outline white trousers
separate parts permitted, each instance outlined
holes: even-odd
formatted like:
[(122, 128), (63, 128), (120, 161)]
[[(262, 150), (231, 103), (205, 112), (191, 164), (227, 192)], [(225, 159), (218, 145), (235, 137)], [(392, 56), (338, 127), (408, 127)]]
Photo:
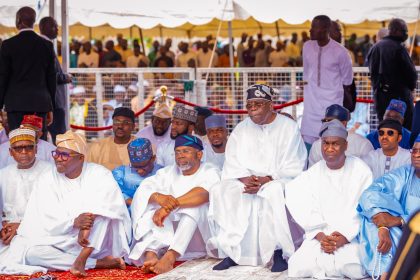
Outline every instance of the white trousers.
[[(158, 228), (148, 231), (140, 241), (134, 245), (131, 256), (130, 257), (135, 265), (139, 266), (144, 263), (144, 253), (148, 251), (156, 253), (160, 258), (167, 250), (173, 250), (180, 254), (179, 259), (190, 259), (205, 256), (205, 244), (202, 237), (195, 220), (191, 216), (184, 214), (179, 214), (180, 217), (178, 222), (175, 221), (165, 220), (164, 228)], [(169, 223), (172, 223), (174, 230), (173, 234), (171, 234), (171, 230), (165, 228), (170, 226)], [(170, 215), (167, 219), (171, 217)]]
[[(27, 265), (38, 266), (44, 267), (50, 270), (69, 270), (72, 266), (75, 260), (82, 249), (80, 245), (76, 244), (72, 244), (71, 248), (67, 245), (58, 244), (56, 245), (41, 245), (32, 247), (26, 252), (25, 260)], [(106, 235), (110, 234), (110, 219), (100, 216), (95, 219), (94, 225), (91, 230), (89, 238), (89, 247), (94, 248), (93, 252), (86, 262), (86, 269), (90, 269), (96, 267), (96, 260), (111, 255), (112, 240), (108, 239)]]
[(345, 245), (339, 249), (333, 254), (324, 253), (321, 249), (319, 241), (313, 239), (311, 240), (305, 240), (301, 247), (291, 256), (288, 262), (288, 277), (313, 277), (319, 279), (327, 279), (331, 277), (347, 277), (353, 279), (360, 279), (364, 278), (366, 274), (360, 261), (358, 249), (359, 244), (356, 241)]

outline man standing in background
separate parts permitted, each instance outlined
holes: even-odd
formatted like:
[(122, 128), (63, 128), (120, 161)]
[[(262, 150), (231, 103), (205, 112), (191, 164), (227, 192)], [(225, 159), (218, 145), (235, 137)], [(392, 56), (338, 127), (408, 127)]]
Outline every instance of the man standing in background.
[[(66, 132), (66, 116), (65, 111), (67, 108), (67, 100), (65, 86), (72, 81), (71, 75), (64, 73), (58, 60), (55, 55), (55, 66), (57, 81), (55, 100), (56, 105), (53, 114), (54, 118), (52, 124), (47, 128), (50, 133), (54, 144), (55, 140), (57, 134), (62, 134)], [(55, 19), (51, 17), (45, 17), (40, 20), (39, 26), (42, 37), (46, 39), (51, 42), (57, 38), (58, 31), (58, 27), (57, 23)]]
[(16, 26), (19, 32), (16, 36), (4, 41), (0, 50), (0, 109), (4, 106), (7, 113), (9, 126), (11, 130), (15, 129), (19, 127), (24, 115), (35, 114), (43, 118), (43, 139), (46, 140), (47, 134), (47, 114), (50, 123), (52, 120), (52, 113), (55, 106), (56, 83), (55, 55), (52, 43), (45, 40), (35, 33), (33, 29), (36, 17), (36, 11), (29, 7), (23, 7), (16, 13)]

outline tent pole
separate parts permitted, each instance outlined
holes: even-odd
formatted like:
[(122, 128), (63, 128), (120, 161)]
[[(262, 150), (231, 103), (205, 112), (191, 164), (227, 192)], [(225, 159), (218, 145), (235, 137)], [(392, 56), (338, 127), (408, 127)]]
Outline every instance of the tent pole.
[(411, 45), (410, 47), (410, 51), (409, 53), (411, 58), (413, 52), (415, 39), (416, 39), (417, 33), (418, 24), (420, 16), (420, 3), (419, 1), (418, 13), (416, 22), (414, 32), (412, 39)]
[(233, 38), (232, 25), (232, 21), (228, 21), (228, 27), (229, 45), (229, 55), (230, 67), (233, 68), (234, 66), (234, 62), (233, 45)]
[(278, 21), (275, 21), (275, 24), (277, 36), (278, 40), (280, 40), (280, 35)]
[(160, 45), (163, 45), (163, 37), (162, 26), (159, 26), (160, 40)]
[[(68, 15), (68, 1), (66, 0), (61, 0), (61, 10), (62, 44), (61, 48), (62, 62), (62, 68), (64, 73), (68, 73), (69, 67), (69, 44), (68, 40), (69, 36)], [(69, 109), (70, 103), (68, 91), (68, 87), (66, 85), (65, 88), (65, 93), (67, 100), (67, 106), (65, 114), (66, 124), (67, 129), (69, 129)]]
[[(49, 0), (49, 16), (55, 19), (56, 19), (56, 9), (55, 0)], [(57, 40), (54, 40), (53, 43), (55, 52), (57, 52)]]
[(144, 44), (144, 40), (142, 30), (142, 28), (138, 26), (139, 33), (140, 39), (141, 44), (143, 53), (146, 55), (146, 52)]

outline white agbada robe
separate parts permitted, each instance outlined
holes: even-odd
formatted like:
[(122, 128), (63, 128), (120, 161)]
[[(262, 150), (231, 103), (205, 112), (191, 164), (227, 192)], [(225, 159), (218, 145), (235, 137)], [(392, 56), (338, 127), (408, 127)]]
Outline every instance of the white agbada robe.
[(24, 217), (19, 227), (17, 236), (13, 239), (4, 261), (0, 265), (0, 274), (30, 274), (41, 271), (46, 273), (47, 269), (64, 270), (69, 270), (82, 248), (77, 242), (79, 230), (73, 227), (74, 219), (83, 213), (92, 213), (97, 215), (89, 237), (89, 246), (95, 248), (86, 264), (86, 269), (95, 268), (96, 260), (109, 256), (118, 257), (127, 256), (129, 252), (129, 245), (131, 238), (131, 220), (121, 192), (110, 171), (99, 165), (92, 163), (85, 163), (81, 175), (74, 179), (69, 179), (63, 174), (58, 173), (55, 166), (51, 166), (39, 177), (31, 194)]
[[(374, 150), (374, 149), (370, 141), (364, 137), (358, 134), (354, 133), (349, 133), (347, 139), (348, 145), (347, 149), (345, 153), (348, 156), (355, 156), (361, 158), (369, 153), (369, 152)], [(322, 146), (322, 140), (318, 138), (313, 144), (310, 151), (308, 161), (309, 159), (309, 167), (310, 167), (319, 161), (323, 159), (321, 150)]]
[[(356, 239), (359, 232), (360, 218), (356, 209), (361, 193), (372, 183), (372, 173), (364, 162), (356, 157), (350, 156), (346, 158), (345, 164), (341, 169), (332, 170), (327, 167), (325, 160), (320, 161), (292, 181), (286, 184), (285, 190), (286, 204), (291, 214), (297, 223), (302, 226), (305, 231), (305, 239), (302, 245), (289, 260), (288, 277), (314, 277), (318, 279), (325, 279), (329, 277), (338, 277), (363, 278), (364, 272), (358, 252), (359, 244)], [(323, 253), (320, 242), (313, 238), (320, 232), (330, 235), (336, 230), (346, 237), (350, 243), (345, 245), (332, 254)]]
[(218, 167), (221, 171), (223, 169), (223, 165), (225, 161), (225, 153), (216, 153), (213, 149), (210, 143), (205, 143), (206, 161), (207, 163), (211, 163)]
[[(54, 164), (54, 160), (52, 157), (51, 152), (55, 150), (56, 148), (54, 145), (48, 142), (41, 139), (39, 139), (37, 145), (37, 149), (36, 158), (49, 162), (53, 164)], [(2, 168), (6, 166), (15, 162), (9, 151), (10, 146), (10, 142), (9, 141), (0, 145), (0, 168)]]
[[(169, 140), (162, 142), (161, 143), (159, 147), (157, 148), (156, 157), (156, 163), (164, 167), (168, 166), (175, 165), (175, 140), (169, 139)], [(206, 150), (206, 146), (204, 146), (203, 152), (203, 156), (201, 160), (201, 162), (205, 162), (206, 160), (206, 154), (207, 154)]]
[(146, 138), (150, 140), (153, 146), (157, 149), (160, 145), (163, 142), (171, 140), (170, 135), (170, 126), (168, 129), (162, 136), (158, 136), (154, 133), (152, 125), (150, 125), (137, 132), (138, 133), (134, 136), (137, 138)]
[(205, 243), (210, 237), (210, 232), (207, 219), (208, 203), (192, 208), (179, 208), (173, 211), (164, 221), (164, 227), (159, 227), (154, 224), (152, 219), (155, 211), (161, 207), (156, 204), (149, 204), (148, 202), (151, 195), (156, 192), (174, 196), (176, 198), (185, 194), (195, 187), (202, 187), (208, 191), (215, 183), (220, 181), (220, 172), (215, 166), (206, 163), (202, 163), (198, 171), (192, 175), (185, 177), (176, 165), (169, 166), (159, 170), (155, 175), (144, 180), (136, 192), (132, 201), (131, 210), (133, 225), (133, 243), (131, 252), (129, 258), (137, 265), (141, 265), (144, 261), (144, 255), (145, 251), (153, 251), (157, 253), (162, 249), (167, 248), (172, 249), (179, 253), (184, 260), (205, 256), (206, 252)]
[(343, 100), (344, 92), (343, 85), (351, 85), (353, 78), (352, 63), (346, 48), (335, 41), (331, 39), (326, 46), (320, 47), (316, 40), (310, 40), (304, 43), (302, 54), (303, 58), (303, 78), (307, 83), (304, 87), (304, 109), (301, 128), (302, 135), (305, 142), (312, 144), (315, 140), (319, 138), (318, 134), (321, 127), (321, 122), (327, 107), (333, 104), (343, 105)]
[[(222, 181), (210, 190), (209, 222), (213, 237), (207, 243), (208, 253), (212, 256), (224, 258), (229, 257), (238, 264), (245, 265), (259, 265), (268, 263), (276, 249), (282, 249), (284, 258), (290, 256), (295, 250), (289, 227), (285, 209), (282, 183), (286, 182), (298, 175), (302, 172), (307, 158), (307, 153), (296, 122), (280, 114), (276, 114), (276, 118), (272, 123), (264, 125), (257, 125), (248, 117), (236, 126), (228, 140), (225, 154), (226, 158), (222, 173)], [(252, 176), (271, 176), (275, 180), (266, 184), (255, 194), (244, 194), (244, 185), (237, 178)]]
[[(407, 164), (411, 164), (411, 154), (408, 150), (398, 147), (398, 151), (394, 156), (390, 157), (385, 156), (383, 152), (382, 148), (370, 152), (365, 156), (361, 158), (367, 163), (370, 168), (373, 174), (373, 178), (375, 179), (394, 169), (396, 169), (402, 166)], [(385, 166), (389, 164), (389, 168), (387, 171)], [(387, 163), (387, 159), (390, 161)]]
[[(32, 192), (35, 182), (38, 178), (51, 164), (41, 160), (36, 159), (34, 164), (31, 168), (25, 169), (18, 169), (16, 162), (7, 166), (4, 168), (0, 169), (0, 194), (1, 192), (0, 209), (3, 214), (2, 221), (6, 221), (10, 223), (20, 223), (23, 218), (30, 195)], [(5, 252), (9, 247), (0, 242), (0, 261)]]

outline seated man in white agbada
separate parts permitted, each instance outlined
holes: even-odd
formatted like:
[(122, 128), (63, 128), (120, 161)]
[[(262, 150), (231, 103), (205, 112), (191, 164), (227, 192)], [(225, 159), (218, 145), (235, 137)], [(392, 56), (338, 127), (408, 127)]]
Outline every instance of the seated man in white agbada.
[(217, 270), (223, 270), (236, 265), (250, 265), (254, 266), (265, 265), (273, 258), (274, 263), (271, 269), (274, 273), (287, 270), (287, 264), (283, 258), (288, 258), (295, 250), (289, 227), (285, 208), (282, 182), (286, 182), (298, 175), (302, 172), (307, 158), (307, 153), (296, 122), (289, 118), (273, 111), (272, 97), (274, 90), (266, 85), (254, 85), (247, 89), (247, 101), (246, 106), (249, 117), (237, 125), (229, 138), (226, 149), (226, 158), (222, 173), (222, 181), (211, 189), (210, 196), (209, 219), (212, 236), (207, 245), (209, 255), (225, 259), (212, 269)]
[(133, 247), (129, 257), (136, 265), (141, 266), (144, 272), (164, 273), (172, 269), (176, 260), (180, 258), (186, 260), (206, 255), (205, 243), (209, 237), (209, 231), (207, 219), (209, 188), (220, 180), (219, 171), (214, 165), (200, 162), (203, 152), (203, 144), (199, 138), (189, 135), (181, 135), (175, 139), (175, 164), (159, 170), (157, 174), (144, 180), (134, 196), (131, 206), (134, 238)]
[(9, 133), (10, 146), (9, 151), (15, 162), (0, 170), (0, 210), (3, 214), (2, 219), (2, 228), (0, 232), (0, 259), (9, 247), (10, 243), (16, 234), (19, 227), (20, 223), (23, 218), (30, 195), (33, 189), (34, 183), (38, 178), (51, 164), (41, 160), (36, 159), (37, 148), (36, 143), (36, 134), (34, 130), (26, 128), (18, 128)]
[(55, 165), (46, 170), (37, 180), (29, 200), (25, 214), (18, 230), (18, 234), (12, 241), (8, 254), (0, 265), (0, 274), (30, 274), (40, 271), (45, 272), (49, 270), (69, 270), (73, 274), (80, 277), (87, 276), (85, 269), (98, 268), (125, 268), (125, 264), (121, 257), (128, 255), (131, 236), (131, 220), (121, 192), (110, 171), (100, 165), (84, 162), (86, 151), (86, 143), (83, 137), (71, 131), (56, 136), (57, 148), (52, 154), (55, 161)]
[[(35, 131), (36, 133), (37, 157), (38, 159), (51, 162), (52, 163), (54, 162), (51, 156), (51, 151), (55, 150), (55, 146), (47, 141), (41, 139), (43, 132), (42, 127), (43, 129), (43, 120), (41, 117), (34, 115), (24, 115), (21, 125), (22, 126), (29, 128)], [(6, 142), (0, 145), (0, 169), (10, 164), (14, 163), (14, 158), (9, 154), (10, 142)]]
[(324, 279), (348, 277), (354, 279), (359, 279), (365, 277), (365, 272), (361, 263), (359, 252), (360, 245), (357, 239), (360, 223), (360, 218), (356, 209), (361, 193), (372, 183), (372, 173), (364, 162), (360, 158), (344, 155), (348, 145), (346, 139), (348, 134), (343, 124), (336, 119), (323, 124), (320, 133), (323, 159), (310, 168), (292, 181), (286, 184), (285, 190), (286, 204), (296, 222), (302, 226), (305, 231), (305, 240), (299, 249), (289, 258), (288, 277), (313, 277), (319, 279)]

